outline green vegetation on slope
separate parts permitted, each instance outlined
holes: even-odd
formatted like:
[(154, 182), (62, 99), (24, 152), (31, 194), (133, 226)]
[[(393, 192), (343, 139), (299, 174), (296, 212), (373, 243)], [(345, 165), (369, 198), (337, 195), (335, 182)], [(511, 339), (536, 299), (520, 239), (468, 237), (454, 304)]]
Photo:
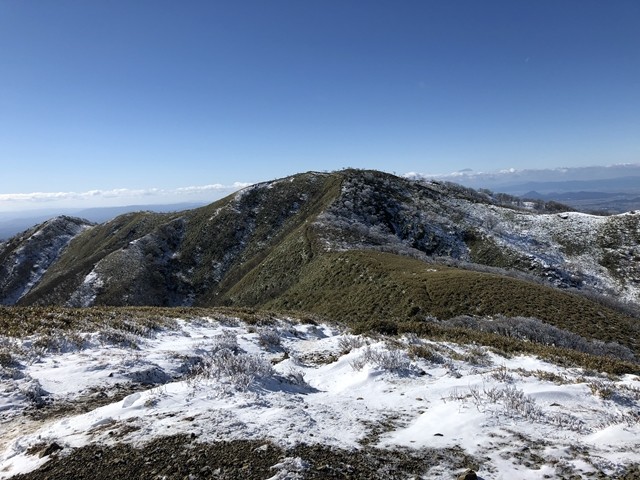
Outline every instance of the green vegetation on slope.
[(611, 309), (579, 296), (548, 287), (494, 274), (477, 272), (428, 264), (418, 260), (386, 253), (366, 251), (325, 253), (304, 267), (296, 284), (277, 298), (263, 304), (270, 308), (312, 312), (357, 324), (373, 321), (390, 320), (399, 322), (420, 320), (429, 317), (445, 319), (461, 315), (525, 317), (535, 317), (545, 322), (588, 338), (621, 343), (639, 353), (638, 339), (639, 328), (637, 321)]
[[(312, 222), (340, 193), (340, 178), (332, 175), (321, 177), (304, 185), (298, 183), (305, 178), (300, 176), (294, 177), (283, 185), (279, 183), (275, 186), (281, 190), (279, 195), (270, 195), (268, 203), (262, 202), (255, 218), (255, 230), (238, 261), (232, 265), (224, 279), (199, 300), (196, 304), (207, 305), (257, 305), (275, 297), (293, 285), (301, 269), (314, 255), (319, 249), (316, 236), (312, 233), (313, 229)], [(302, 186), (304, 193), (304, 203), (298, 200)], [(295, 205), (295, 212), (287, 214), (285, 208), (288, 204), (291, 211)], [(280, 216), (274, 216), (274, 212), (280, 212)]]
[[(144, 305), (169, 306), (210, 304), (236, 284), (275, 249), (289, 248), (281, 244), (295, 231), (302, 232), (304, 226), (327, 206), (339, 193), (340, 181), (338, 176), (310, 173), (254, 186), (202, 208), (171, 214), (159, 214), (146, 212), (124, 215), (81, 234), (68, 247), (35, 288), (19, 302), (23, 305)], [(96, 284), (83, 286), (83, 281), (93, 270)]]

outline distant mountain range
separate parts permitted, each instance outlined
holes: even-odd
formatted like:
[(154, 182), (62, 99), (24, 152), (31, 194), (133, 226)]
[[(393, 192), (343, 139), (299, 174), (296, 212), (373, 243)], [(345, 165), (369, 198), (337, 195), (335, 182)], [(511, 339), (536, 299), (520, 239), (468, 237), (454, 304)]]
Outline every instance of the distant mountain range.
[(407, 174), (411, 178), (432, 178), (454, 182), (474, 188), (488, 189), (520, 196), (524, 198), (536, 198), (563, 202), (578, 210), (605, 213), (618, 213), (640, 209), (640, 164), (624, 164), (620, 165), (549, 169), (508, 170), (488, 173), (474, 171), (469, 169), (447, 175), (431, 175)]
[[(429, 179), (452, 182), (476, 189), (485, 189), (517, 196), (522, 198), (561, 202), (578, 211), (602, 214), (616, 214), (640, 209), (640, 164), (624, 164), (624, 165), (547, 169), (508, 170), (495, 172), (478, 172), (468, 169), (445, 175), (434, 175), (409, 173), (404, 176), (410, 179)], [(73, 216), (86, 219), (92, 222), (101, 223), (122, 214), (139, 211), (164, 212), (172, 212), (197, 208), (205, 203), (179, 203), (162, 205), (136, 205), (82, 209), (46, 210), (38, 210), (19, 212), (0, 212), (0, 241), (56, 216), (61, 215)]]

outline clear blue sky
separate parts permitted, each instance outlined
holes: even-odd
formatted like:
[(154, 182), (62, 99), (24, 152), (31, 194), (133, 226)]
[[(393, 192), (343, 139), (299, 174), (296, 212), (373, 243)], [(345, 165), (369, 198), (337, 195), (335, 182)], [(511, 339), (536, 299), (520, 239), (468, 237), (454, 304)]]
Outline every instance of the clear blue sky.
[[(66, 192), (109, 191), (117, 199), (119, 189), (170, 192), (186, 187), (267, 180), (306, 170), (333, 170), (350, 166), (404, 172), (445, 173), (462, 169), (489, 170), (640, 162), (640, 1), (539, 0), (533, 1), (274, 0), (244, 1), (81, 0), (73, 1), (0, 0), (0, 195), (39, 192)], [(15, 200), (0, 196), (0, 211), (26, 203)]]

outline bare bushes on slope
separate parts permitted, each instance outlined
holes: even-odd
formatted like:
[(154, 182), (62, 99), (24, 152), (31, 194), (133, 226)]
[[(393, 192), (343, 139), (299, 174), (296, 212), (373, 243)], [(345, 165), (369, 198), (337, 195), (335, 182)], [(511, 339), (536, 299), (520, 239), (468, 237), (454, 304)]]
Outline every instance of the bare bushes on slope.
[(451, 319), (439, 322), (442, 326), (451, 327), (466, 328), (483, 332), (496, 333), (508, 337), (533, 342), (544, 345), (573, 350), (591, 355), (612, 357), (627, 361), (635, 361), (636, 357), (630, 349), (616, 342), (606, 342), (598, 340), (588, 340), (578, 334), (564, 330), (543, 322), (537, 318), (515, 317), (511, 318), (503, 316), (487, 317), (482, 318), (467, 316), (459, 316)]

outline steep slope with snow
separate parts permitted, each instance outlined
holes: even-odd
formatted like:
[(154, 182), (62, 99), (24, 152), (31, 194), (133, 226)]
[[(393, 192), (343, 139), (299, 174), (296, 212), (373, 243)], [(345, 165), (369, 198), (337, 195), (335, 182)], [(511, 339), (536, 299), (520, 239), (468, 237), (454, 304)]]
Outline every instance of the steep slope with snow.
[(48, 269), (59, 257), (71, 240), (93, 225), (87, 221), (76, 218), (61, 216), (50, 220), (0, 244), (0, 304), (13, 304), (17, 302), (35, 286), (39, 283), (42, 277)]
[(311, 173), (253, 186), (206, 207), (172, 214), (139, 213), (127, 215), (98, 226), (75, 240), (41, 280), (40, 284), (20, 303), (84, 306), (92, 304), (125, 305), (184, 305), (213, 303), (216, 297), (240, 279), (293, 232), (324, 208), (331, 199), (337, 180), (334, 176)]
[(611, 294), (636, 303), (640, 301), (640, 214), (636, 212), (603, 217), (564, 211), (550, 213), (534, 209), (535, 205), (514, 206), (481, 192), (450, 184), (406, 180), (377, 172), (356, 172), (346, 172), (340, 197), (319, 217), (318, 223), (323, 226), (325, 243), (330, 249), (349, 250), (356, 248), (376, 249), (409, 255), (423, 253), (433, 257), (450, 257), (477, 264), (518, 270), (543, 278), (560, 287), (591, 288), (604, 294)]

